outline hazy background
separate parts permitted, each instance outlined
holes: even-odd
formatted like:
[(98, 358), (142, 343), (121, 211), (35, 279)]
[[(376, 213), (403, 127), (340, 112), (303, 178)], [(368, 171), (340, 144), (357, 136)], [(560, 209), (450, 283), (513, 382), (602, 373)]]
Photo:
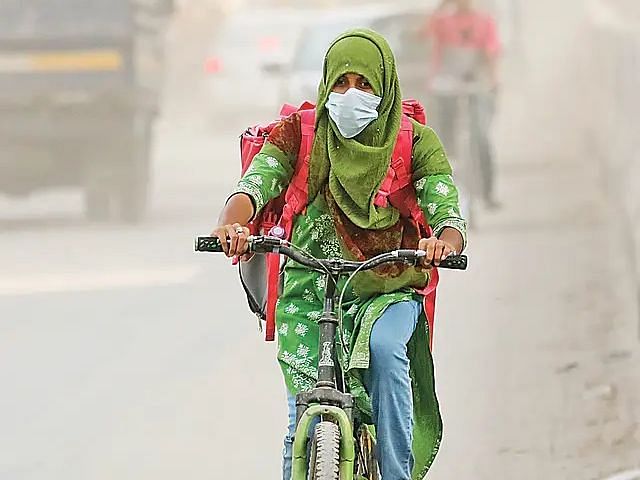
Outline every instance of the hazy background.
[[(357, 14), (372, 11), (361, 2), (228, 1), (181, 0), (170, 16), (160, 1), (140, 0), (133, 25), (107, 0), (0, 0), (0, 177), (0, 480), (219, 479), (279, 478), (281, 443), (286, 421), (284, 389), (275, 359), (275, 345), (264, 344), (246, 305), (234, 270), (223, 257), (192, 253), (192, 237), (209, 233), (239, 173), (238, 136), (247, 125), (275, 118), (280, 102), (312, 94), (302, 86), (316, 83), (280, 66), (293, 63), (301, 30), (309, 38), (328, 17), (360, 24)], [(442, 450), (429, 478), (595, 480), (640, 467), (640, 354), (638, 346), (640, 255), (640, 94), (640, 9), (637, 0), (497, 0), (483, 3), (497, 17), (505, 42), (502, 82), (494, 134), (498, 159), (498, 192), (504, 208), (495, 213), (480, 211), (470, 238), (470, 271), (445, 274), (439, 299), (435, 351), (438, 390), (446, 427)], [(142, 222), (118, 203), (140, 205), (148, 166), (150, 207)], [(113, 40), (135, 30), (132, 55), (120, 56)], [(381, 8), (433, 7), (433, 2), (375, 2)], [(39, 20), (34, 10), (68, 5), (65, 16), (56, 7)], [(57, 178), (69, 188), (45, 188)]]

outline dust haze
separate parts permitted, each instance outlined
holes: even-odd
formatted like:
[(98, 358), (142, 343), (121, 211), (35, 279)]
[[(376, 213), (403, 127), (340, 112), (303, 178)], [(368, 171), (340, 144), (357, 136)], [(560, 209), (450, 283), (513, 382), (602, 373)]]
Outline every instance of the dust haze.
[[(322, 56), (331, 39), (349, 26), (377, 24), (372, 18), (401, 18), (381, 24), (394, 49), (410, 52), (400, 68), (402, 91), (431, 105), (424, 82), (430, 53), (418, 32), (437, 0), (372, 2), (232, 0), (3, 0), (0, 4), (0, 438), (0, 480), (159, 480), (179, 478), (278, 478), (286, 417), (285, 389), (275, 358), (276, 346), (265, 343), (248, 308), (234, 268), (221, 256), (193, 253), (193, 237), (209, 234), (240, 173), (239, 136), (247, 126), (276, 119), (281, 104), (315, 99)], [(497, 110), (491, 133), (496, 154), (498, 210), (478, 209), (469, 236), (469, 271), (445, 273), (439, 295), (435, 345), (436, 379), (445, 432), (441, 451), (428, 478), (598, 480), (640, 468), (640, 139), (637, 113), (640, 109), (640, 7), (637, 0), (487, 0), (477, 3), (496, 17), (503, 42)]]

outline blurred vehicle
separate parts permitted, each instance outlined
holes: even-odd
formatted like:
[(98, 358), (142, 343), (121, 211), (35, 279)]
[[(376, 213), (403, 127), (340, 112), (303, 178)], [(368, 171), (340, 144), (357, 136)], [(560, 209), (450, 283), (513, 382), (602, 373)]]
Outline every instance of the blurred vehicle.
[(299, 35), (308, 23), (314, 19), (314, 12), (306, 9), (277, 7), (261, 9), (256, 7), (237, 11), (229, 18), (221, 32), (215, 37), (204, 65), (211, 109), (216, 117), (223, 119), (228, 112), (240, 108), (273, 108), (279, 99), (278, 90), (280, 83), (278, 72), (269, 70), (269, 65), (278, 65), (290, 62)]
[(404, 98), (419, 98), (424, 97), (429, 54), (426, 41), (422, 36), (429, 8), (435, 6), (436, 1), (422, 2), (420, 6), (376, 5), (335, 9), (323, 12), (315, 17), (300, 37), (291, 61), (286, 63), (266, 65), (264, 69), (273, 72), (280, 72), (280, 101), (298, 104), (305, 100), (315, 101), (319, 81), (322, 75), (323, 59), (329, 45), (338, 35), (349, 28), (360, 27), (372, 28), (386, 37), (395, 53)]
[(135, 222), (143, 216), (147, 202), (153, 121), (158, 111), (162, 73), (162, 34), (173, 9), (172, 0), (1, 0), (0, 5), (0, 180), (0, 193), (19, 196), (45, 189), (64, 187), (84, 188), (86, 213), (90, 219), (105, 220), (115, 214), (122, 219)]

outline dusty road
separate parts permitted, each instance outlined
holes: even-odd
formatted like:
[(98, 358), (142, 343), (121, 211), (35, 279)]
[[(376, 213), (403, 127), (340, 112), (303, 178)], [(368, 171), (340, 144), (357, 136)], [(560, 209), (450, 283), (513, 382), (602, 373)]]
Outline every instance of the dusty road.
[[(223, 259), (192, 254), (192, 236), (208, 232), (237, 172), (237, 141), (232, 134), (211, 134), (206, 117), (176, 78), (169, 93), (167, 113), (159, 127), (154, 212), (147, 225), (137, 228), (90, 226), (78, 220), (80, 205), (76, 195), (58, 194), (20, 202), (0, 202), (0, 480), (133, 480), (278, 478), (280, 445), (285, 423), (284, 394), (272, 346), (262, 343), (246, 310), (233, 271)], [(497, 214), (483, 215), (470, 241), (471, 268), (466, 274), (446, 273), (440, 297), (436, 344), (437, 382), (446, 428), (443, 447), (430, 479), (596, 480), (621, 469), (640, 466), (638, 342), (631, 294), (624, 260), (606, 248), (606, 233), (616, 229), (601, 190), (597, 166), (583, 155), (571, 95), (560, 95), (576, 82), (568, 65), (579, 30), (580, 16), (570, 23), (547, 16), (544, 1), (528, 7), (529, 17), (546, 19), (544, 38), (534, 37), (540, 23), (527, 24), (533, 41), (523, 62), (514, 62), (507, 71), (497, 132), (500, 155), (500, 194), (505, 208)], [(188, 70), (189, 61), (176, 49), (175, 62)], [(173, 31), (174, 46), (190, 36)], [(569, 4), (554, 11), (562, 18), (572, 8)]]

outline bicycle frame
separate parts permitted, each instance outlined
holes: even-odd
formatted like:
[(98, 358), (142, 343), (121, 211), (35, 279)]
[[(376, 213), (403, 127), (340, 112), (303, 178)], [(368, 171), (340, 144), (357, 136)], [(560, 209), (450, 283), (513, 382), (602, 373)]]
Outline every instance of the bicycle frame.
[[(293, 447), (292, 470), (292, 480), (306, 480), (308, 472), (307, 448), (309, 440), (309, 428), (314, 420), (318, 418), (329, 419), (336, 423), (340, 432), (340, 441), (339, 464), (340, 480), (353, 480), (356, 463), (356, 443), (353, 418), (354, 402), (353, 397), (345, 391), (344, 379), (336, 354), (336, 334), (339, 324), (335, 309), (337, 282), (342, 275), (374, 268), (387, 262), (405, 262), (415, 265), (426, 253), (420, 250), (397, 250), (379, 255), (364, 262), (347, 261), (342, 259), (319, 260), (290, 247), (281, 238), (266, 236), (250, 237), (250, 250), (255, 253), (282, 253), (297, 262), (325, 275), (324, 307), (319, 323), (318, 381), (312, 390), (299, 393), (296, 397), (296, 429)], [(216, 237), (197, 237), (195, 250), (203, 252), (223, 252), (221, 241)], [(439, 267), (463, 270), (467, 268), (467, 256), (462, 255), (449, 257), (440, 262)]]
[(319, 322), (318, 382), (313, 390), (296, 395), (297, 423), (293, 447), (292, 470), (292, 480), (306, 480), (308, 473), (307, 447), (309, 440), (309, 427), (315, 419), (320, 417), (332, 419), (338, 426), (340, 430), (340, 480), (353, 480), (356, 454), (353, 426), (353, 399), (351, 395), (340, 390), (337, 383), (342, 383), (337, 365), (335, 336), (339, 322), (335, 312), (336, 285), (333, 276), (327, 272), (325, 278), (324, 310)]

